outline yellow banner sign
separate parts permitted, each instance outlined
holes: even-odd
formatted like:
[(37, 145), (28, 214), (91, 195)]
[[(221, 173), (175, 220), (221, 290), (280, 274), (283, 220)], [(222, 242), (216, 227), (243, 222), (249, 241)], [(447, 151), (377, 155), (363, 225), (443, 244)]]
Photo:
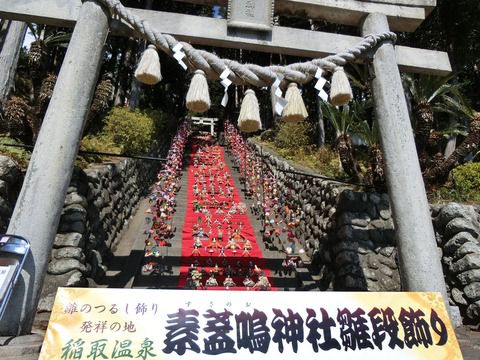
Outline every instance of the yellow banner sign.
[(230, 359), (234, 358), (265, 359), (434, 359), (463, 359), (440, 293), (379, 293), (216, 291), (62, 288), (58, 291), (40, 356), (40, 360), (99, 359)]

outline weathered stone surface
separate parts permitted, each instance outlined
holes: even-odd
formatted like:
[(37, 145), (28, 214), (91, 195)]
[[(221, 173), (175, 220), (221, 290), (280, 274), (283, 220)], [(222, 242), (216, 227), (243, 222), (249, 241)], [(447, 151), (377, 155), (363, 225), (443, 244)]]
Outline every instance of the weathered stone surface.
[(64, 223), (70, 223), (78, 221), (85, 222), (87, 217), (87, 211), (82, 205), (78, 204), (73, 204), (63, 208), (61, 222)]
[(76, 259), (83, 262), (85, 259), (85, 255), (83, 254), (83, 250), (82, 248), (74, 247), (65, 247), (58, 249), (54, 249), (52, 253), (54, 258), (57, 259), (71, 258)]
[(370, 201), (374, 204), (379, 204), (381, 200), (381, 196), (380, 198), (379, 194), (375, 193), (371, 193), (369, 197), (370, 197)]
[(391, 210), (389, 209), (383, 209), (379, 211), (379, 214), (382, 219), (387, 220), (391, 218)]
[(5, 181), (0, 179), (0, 196), (5, 198), (8, 199), (9, 194), (10, 196), (9, 188), (9, 184)]
[(449, 203), (442, 208), (436, 220), (437, 226), (442, 233), (447, 224), (452, 220), (456, 218), (472, 219), (473, 221), (478, 216), (475, 212), (474, 208), (471, 206), (461, 205), (457, 203)]
[(469, 254), (464, 257), (456, 262), (453, 263), (450, 268), (450, 271), (456, 274), (467, 271), (467, 270), (476, 269), (480, 269), (480, 257), (475, 255), (476, 254)]
[(71, 247), (82, 247), (85, 245), (83, 235), (80, 233), (71, 232), (73, 233), (57, 234), (54, 241), (54, 248), (59, 248), (68, 246)]
[(471, 242), (466, 242), (454, 253), (453, 258), (456, 260), (461, 258), (469, 254), (477, 254), (480, 258), (480, 247), (477, 243)]
[(338, 230), (337, 235), (339, 239), (346, 240), (367, 241), (369, 240), (369, 236), (368, 231), (367, 229), (355, 226), (344, 225)]
[(457, 278), (462, 285), (466, 285), (473, 282), (480, 282), (480, 269), (472, 269), (474, 270), (469, 270), (456, 275)]
[(367, 285), (365, 279), (361, 277), (355, 277), (347, 275), (348, 276), (345, 276), (342, 282), (343, 284), (344, 289), (359, 290), (365, 290), (367, 289)]
[(460, 290), (456, 288), (452, 288), (451, 292), (451, 296), (455, 303), (459, 305), (468, 306), (468, 303), (464, 296), (464, 293)]
[(342, 251), (337, 255), (335, 259), (336, 263), (340, 265), (353, 264), (358, 264), (359, 262), (359, 257), (358, 253), (350, 251)]
[(443, 247), (443, 250), (446, 255), (451, 255), (459, 248), (464, 244), (467, 242), (473, 242), (477, 241), (475, 239), (470, 233), (466, 232), (460, 232), (455, 235), (447, 241)]
[(378, 280), (377, 277), (376, 272), (368, 268), (363, 268), (363, 272), (366, 279), (373, 281), (377, 281)]
[(59, 227), (59, 231), (62, 232), (72, 232), (84, 234), (86, 227), (86, 225), (84, 221), (75, 221), (73, 222), (62, 222)]
[(16, 181), (20, 178), (20, 172), (19, 168), (15, 162), (10, 158), (6, 156), (2, 155), (0, 155), (0, 178), (9, 183), (12, 183)]
[(393, 253), (395, 251), (395, 247), (391, 246), (386, 246), (388, 247), (385, 247), (380, 250), (380, 254), (384, 255), (386, 257), (390, 257)]
[(356, 219), (352, 219), (352, 225), (354, 225), (360, 227), (367, 227), (369, 223), (367, 219), (363, 218), (354, 218)]
[(394, 270), (398, 268), (398, 267), (394, 259), (388, 258), (389, 257), (380, 256), (379, 258), (380, 264), (381, 262), (384, 266), (385, 265)]
[(463, 322), (462, 320), (462, 316), (460, 310), (458, 306), (449, 305), (449, 316), (453, 327), (456, 328), (460, 327), (461, 326)]
[(400, 289), (400, 284), (399, 279), (387, 277), (381, 277), (379, 281), (380, 284), (382, 289), (385, 291), (399, 291)]
[(480, 282), (475, 282), (468, 284), (464, 289), (464, 293), (467, 298), (471, 301), (474, 302), (480, 300)]
[(60, 275), (68, 272), (72, 270), (78, 270), (84, 272), (86, 271), (85, 265), (83, 264), (79, 261), (75, 259), (58, 259), (60, 260), (55, 260), (50, 262), (48, 266), (48, 273), (54, 275)]
[(68, 215), (72, 213), (81, 213), (86, 214), (87, 212), (87, 208), (80, 204), (73, 204), (65, 206), (64, 207), (62, 210), (62, 216)]
[(455, 218), (449, 222), (446, 226), (444, 235), (446, 238), (450, 238), (456, 234), (460, 232), (467, 232), (471, 233), (474, 237), (478, 237), (480, 233), (480, 229), (479, 229), (478, 225), (469, 220), (462, 218)]
[(468, 306), (466, 313), (468, 319), (471, 321), (478, 323), (478, 322), (480, 319), (480, 301), (476, 301)]
[(51, 293), (41, 298), (40, 299), (37, 308), (37, 312), (51, 312), (53, 307), (53, 305), (55, 298), (56, 293)]
[(345, 250), (353, 252), (363, 253), (367, 253), (369, 250), (373, 248), (372, 244), (371, 242), (357, 241), (343, 241), (334, 246), (334, 253), (338, 253)]
[(380, 267), (379, 271), (383, 274), (387, 276), (392, 277), (394, 273), (393, 272), (390, 268), (386, 266), (381, 266), (383, 267)]
[(368, 257), (368, 266), (373, 269), (376, 270), (377, 268), (378, 270), (381, 265), (378, 260), (376, 255), (372, 254), (371, 253)]
[(88, 205), (87, 201), (85, 197), (77, 193), (70, 193), (66, 195), (65, 201), (65, 205), (69, 205), (78, 204), (86, 208)]
[(79, 270), (75, 269), (60, 275), (53, 275), (47, 273), (42, 291), (42, 293), (38, 309), (39, 312), (48, 311), (52, 311), (52, 308), (54, 300), (58, 287), (64, 287), (68, 284), (75, 284), (67, 286), (83, 287), (87, 286), (88, 283), (85, 278), (77, 282), (76, 279), (79, 279)]
[(337, 271), (336, 273), (337, 277), (342, 277), (346, 275), (352, 275), (356, 277), (363, 277), (363, 271), (361, 267), (357, 264), (349, 263), (349, 264), (341, 266), (340, 267)]
[(68, 287), (83, 287), (87, 285), (88, 283), (84, 276), (83, 276), (82, 272), (78, 271), (73, 271), (66, 283), (67, 288)]
[(336, 213), (336, 209), (335, 207), (331, 207), (328, 211), (328, 217), (331, 218), (332, 218), (335, 213)]
[(11, 207), (6, 200), (2, 197), (0, 197), (0, 216), (5, 217), (9, 217), (12, 213), (12, 209)]

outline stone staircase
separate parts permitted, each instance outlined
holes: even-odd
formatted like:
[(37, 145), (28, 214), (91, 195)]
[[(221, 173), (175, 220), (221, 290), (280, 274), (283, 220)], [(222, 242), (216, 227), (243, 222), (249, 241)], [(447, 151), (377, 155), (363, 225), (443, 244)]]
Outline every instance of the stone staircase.
[[(185, 218), (187, 198), (188, 176), (186, 164), (182, 171), (182, 176), (180, 182), (181, 187), (176, 196), (177, 202), (177, 207), (173, 219), (173, 226), (176, 230), (174, 236), (170, 241), (171, 247), (162, 248), (162, 256), (153, 260), (158, 262), (165, 267), (165, 271), (158, 274), (143, 275), (138, 269), (131, 287), (136, 288), (151, 288), (174, 289), (178, 289), (178, 278), (180, 274), (179, 264), (181, 255), (182, 235), (182, 228)], [(262, 241), (262, 235), (261, 231), (262, 225), (260, 220), (249, 213), (249, 218), (256, 233), (257, 242), (263, 254), (266, 264), (266, 268), (271, 270), (270, 280), (273, 286), (281, 290), (292, 291), (302, 289), (306, 289), (305, 284), (313, 281), (309, 275), (308, 271), (301, 271), (301, 276), (294, 272), (287, 274), (280, 270), (285, 254), (281, 252), (267, 249)], [(231, 170), (234, 183), (240, 193), (241, 200), (250, 206), (250, 200), (245, 198), (241, 190), (243, 186), (240, 181), (240, 174), (233, 168), (233, 164), (227, 153), (225, 159)], [(138, 242), (135, 248), (143, 248), (146, 235), (144, 235), (142, 240)], [(149, 226), (145, 225), (145, 231)], [(183, 163), (187, 163), (186, 158)], [(314, 285), (311, 289), (315, 289)]]
[[(164, 289), (169, 288), (174, 289), (178, 288), (178, 278), (180, 274), (180, 260), (182, 249), (182, 229), (185, 218), (187, 199), (188, 178), (187, 167), (188, 166), (184, 165), (180, 182), (180, 190), (176, 195), (177, 205), (176, 210), (173, 216), (173, 221), (172, 225), (175, 230), (173, 238), (170, 239), (171, 247), (161, 247), (162, 256), (156, 259), (159, 264), (164, 266), (166, 271), (159, 274), (143, 275), (139, 268), (136, 274), (135, 279), (132, 284), (132, 288), (160, 288)], [(145, 246), (144, 240), (138, 246)], [(149, 225), (145, 225), (145, 230), (149, 229)], [(145, 232), (143, 238), (147, 238)], [(186, 160), (184, 157), (184, 164), (186, 164)], [(150, 218), (150, 216), (145, 217)]]
[[(145, 219), (150, 217), (145, 212), (149, 207), (148, 197), (140, 201), (136, 212), (130, 220), (129, 227), (114, 250), (114, 255), (109, 264), (104, 279), (98, 283), (89, 284), (93, 287), (128, 288), (147, 288), (178, 289), (179, 266), (181, 254), (182, 232), (186, 209), (188, 178), (185, 165), (180, 182), (181, 188), (177, 195), (177, 207), (174, 217), (173, 225), (177, 229), (171, 241), (172, 246), (164, 249), (165, 255), (157, 259), (169, 270), (157, 275), (142, 275), (140, 270), (144, 260), (145, 232), (151, 226)], [(259, 218), (249, 213), (249, 217), (265, 259), (267, 268), (271, 269), (270, 281), (277, 289), (287, 291), (308, 290), (319, 291), (317, 282), (313, 280), (307, 268), (302, 268), (289, 274), (279, 271), (285, 254), (280, 251), (267, 249), (262, 241), (261, 222)], [(0, 337), (0, 360), (33, 360), (38, 358), (44, 335), (51, 313), (44, 312), (38, 314), (35, 320), (33, 334), (17, 337)], [(456, 329), (457, 336), (465, 359), (470, 360), (479, 359), (480, 331), (475, 331), (465, 326)], [(243, 185), (240, 180), (240, 174), (235, 169), (227, 153), (225, 161), (232, 171), (235, 186), (240, 190), (241, 199), (249, 206), (252, 201), (245, 197), (242, 191)]]

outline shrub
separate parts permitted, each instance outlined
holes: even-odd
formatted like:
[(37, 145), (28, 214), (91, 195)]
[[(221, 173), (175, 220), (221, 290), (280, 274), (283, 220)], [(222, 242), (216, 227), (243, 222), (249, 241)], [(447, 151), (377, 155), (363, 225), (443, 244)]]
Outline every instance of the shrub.
[(480, 163), (476, 162), (471, 162), (459, 166), (451, 171), (448, 180), (442, 188), (435, 192), (432, 192), (431, 196), (437, 201), (448, 201), (469, 202), (480, 203)]
[(298, 123), (287, 123), (282, 121), (278, 125), (278, 130), (273, 141), (275, 146), (279, 148), (288, 149), (297, 149), (304, 146), (310, 145), (310, 138), (309, 133), (310, 129), (309, 127), (309, 123), (305, 121)]
[(112, 140), (112, 142), (121, 148), (123, 153), (134, 154), (138, 154), (148, 152), (151, 148), (155, 140), (156, 126), (153, 118), (145, 113), (137, 111), (132, 111), (126, 108), (113, 108), (107, 115), (105, 119), (105, 126), (103, 132), (103, 136)]
[[(31, 152), (23, 148), (18, 147), (2, 146), (0, 145), (0, 154), (7, 156), (11, 158), (16, 161), (22, 170), (26, 170), (31, 156)], [(22, 143), (9, 137), (0, 137), (0, 144), (21, 144)]]
[(81, 150), (101, 152), (117, 154), (122, 154), (123, 148), (115, 143), (112, 138), (103, 133), (98, 135), (88, 135), (83, 138), (81, 142)]
[(262, 145), (273, 150), (284, 158), (297, 164), (308, 168), (322, 175), (338, 179), (342, 179), (345, 178), (345, 174), (341, 170), (339, 158), (337, 152), (332, 149), (328, 146), (325, 146), (318, 148), (314, 145), (292, 148), (278, 148), (274, 143), (268, 142), (263, 142), (258, 139), (256, 141)]
[(274, 129), (268, 129), (264, 131), (260, 134), (260, 140), (265, 141), (273, 141), (276, 133)]
[(106, 116), (103, 122), (104, 126), (97, 134), (85, 136), (81, 144), (81, 149), (86, 150), (104, 152), (108, 152), (118, 154), (144, 154), (149, 152), (156, 145), (159, 134), (168, 136), (171, 131), (170, 124), (167, 117), (162, 112), (154, 110), (139, 111), (126, 108), (114, 107)]

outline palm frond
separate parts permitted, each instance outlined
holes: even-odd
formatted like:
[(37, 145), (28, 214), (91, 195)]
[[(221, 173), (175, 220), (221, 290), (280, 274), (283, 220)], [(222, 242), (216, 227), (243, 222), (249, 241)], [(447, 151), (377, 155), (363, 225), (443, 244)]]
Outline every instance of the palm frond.
[(48, 46), (58, 46), (68, 44), (71, 38), (72, 33), (60, 32), (59, 33), (51, 34), (47, 37), (44, 40), (45, 45)]
[(372, 101), (352, 101), (349, 105), (341, 107), (336, 107), (329, 103), (322, 103), (322, 111), (325, 117), (332, 125), (337, 133), (338, 134), (345, 134), (349, 132), (351, 128), (353, 129), (355, 124), (364, 120), (366, 115), (366, 110), (371, 107)]
[(448, 95), (443, 95), (441, 103), (435, 105), (434, 110), (438, 112), (444, 112), (449, 114), (455, 117), (460, 117), (464, 118), (468, 120), (472, 119), (474, 116), (474, 111), (463, 96), (452, 97)]
[(444, 137), (456, 136), (458, 135), (467, 136), (468, 134), (468, 130), (466, 125), (459, 123), (454, 123), (439, 131)]
[[(460, 85), (458, 84), (447, 83), (450, 81), (451, 77), (447, 77), (440, 81), (437, 88), (431, 90), (434, 90), (432, 94), (428, 97), (427, 101), (428, 103), (432, 103), (437, 99), (438, 99), (447, 94), (452, 94), (455, 96), (459, 96), (460, 94)], [(436, 83), (432, 86), (435, 87)]]

